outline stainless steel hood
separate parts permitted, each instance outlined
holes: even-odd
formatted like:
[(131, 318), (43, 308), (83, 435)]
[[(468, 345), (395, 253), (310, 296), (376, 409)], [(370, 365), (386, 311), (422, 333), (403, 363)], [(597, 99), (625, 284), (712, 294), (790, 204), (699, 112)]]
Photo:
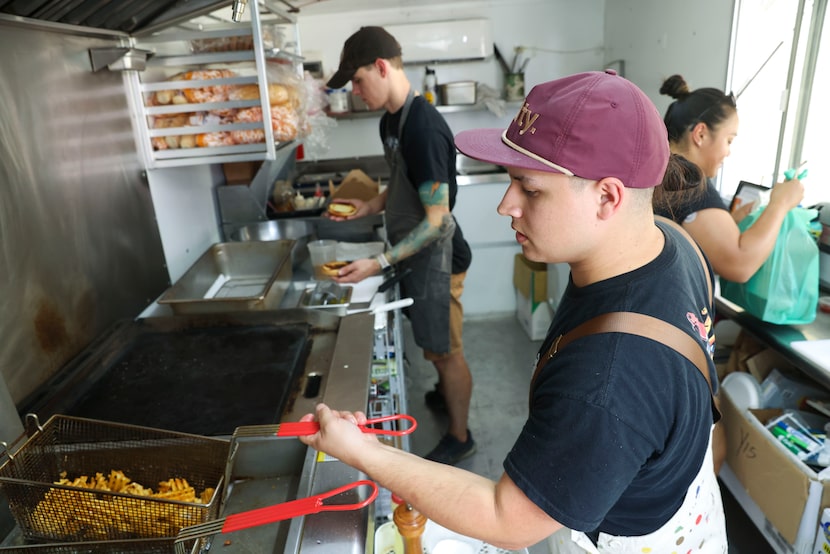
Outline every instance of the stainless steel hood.
[(226, 6), (230, 16), (232, 2), (228, 0), (49, 0), (0, 0), (0, 13), (41, 21), (117, 31), (133, 34), (147, 28), (159, 28), (172, 25), (213, 11)]
[[(0, 0), (0, 14), (45, 23), (70, 25), (124, 33), (135, 36), (141, 36), (221, 10), (222, 19), (231, 20), (234, 2), (230, 0)], [(322, 0), (272, 0), (271, 3), (278, 4), (290, 12), (297, 12), (301, 6)]]

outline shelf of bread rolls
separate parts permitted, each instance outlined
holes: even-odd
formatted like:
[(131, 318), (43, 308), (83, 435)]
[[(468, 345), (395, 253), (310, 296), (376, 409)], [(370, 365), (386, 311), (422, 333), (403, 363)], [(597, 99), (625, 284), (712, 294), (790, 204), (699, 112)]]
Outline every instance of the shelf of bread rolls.
[(277, 151), (302, 139), (304, 127), (304, 87), (301, 55), (291, 48), (298, 43), (296, 19), (293, 15), (251, 2), (245, 22), (216, 21), (215, 17), (136, 38), (136, 46), (152, 51), (144, 70), (125, 73), (128, 84), (130, 107), (134, 114), (136, 141), (146, 169), (192, 165), (277, 159)]

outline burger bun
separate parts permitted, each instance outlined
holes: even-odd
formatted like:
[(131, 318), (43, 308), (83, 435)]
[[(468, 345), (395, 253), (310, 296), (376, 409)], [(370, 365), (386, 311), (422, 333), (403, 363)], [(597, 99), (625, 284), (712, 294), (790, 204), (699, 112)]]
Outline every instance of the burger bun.
[(340, 270), (349, 263), (345, 261), (331, 261), (323, 264), (321, 268), (322, 269), (322, 273), (328, 276), (338, 276)]
[(328, 213), (335, 216), (342, 217), (347, 217), (352, 215), (356, 213), (357, 208), (351, 204), (338, 202), (331, 202), (328, 207)]

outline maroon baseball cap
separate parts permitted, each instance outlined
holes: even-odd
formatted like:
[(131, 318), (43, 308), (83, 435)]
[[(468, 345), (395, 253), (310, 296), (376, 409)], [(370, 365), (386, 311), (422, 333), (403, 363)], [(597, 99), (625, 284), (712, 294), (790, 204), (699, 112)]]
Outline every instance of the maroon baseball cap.
[(395, 38), (382, 27), (372, 26), (367, 26), (361, 28), (347, 39), (342, 50), (339, 68), (327, 83), (328, 88), (339, 89), (350, 81), (359, 68), (372, 63), (379, 59), (391, 59), (402, 55), (401, 47)]
[(629, 188), (650, 188), (661, 183), (670, 155), (666, 128), (660, 115), (648, 97), (631, 82), (619, 76), (612, 69), (601, 72), (586, 72), (540, 84), (532, 88), (521, 108), (507, 129), (480, 129), (461, 132), (455, 138), (456, 147), (465, 155), (499, 165), (559, 173), (595, 180), (616, 176)]

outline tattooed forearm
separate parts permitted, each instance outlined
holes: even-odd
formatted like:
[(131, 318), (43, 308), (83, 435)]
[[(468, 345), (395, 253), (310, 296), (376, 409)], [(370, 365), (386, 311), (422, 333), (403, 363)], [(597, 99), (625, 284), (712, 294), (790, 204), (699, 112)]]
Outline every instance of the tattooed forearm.
[(419, 195), (424, 207), (426, 216), (408, 235), (386, 253), (386, 257), (390, 263), (395, 263), (414, 254), (451, 231), (455, 223), (449, 208), (449, 184), (437, 182), (424, 182), (419, 188)]
[(404, 238), (386, 253), (386, 257), (390, 263), (395, 263), (414, 254), (438, 239), (446, 233), (451, 226), (454, 226), (454, 221), (451, 214), (447, 213), (440, 219), (440, 223), (437, 227), (431, 224), (429, 218), (426, 218), (420, 223)]

